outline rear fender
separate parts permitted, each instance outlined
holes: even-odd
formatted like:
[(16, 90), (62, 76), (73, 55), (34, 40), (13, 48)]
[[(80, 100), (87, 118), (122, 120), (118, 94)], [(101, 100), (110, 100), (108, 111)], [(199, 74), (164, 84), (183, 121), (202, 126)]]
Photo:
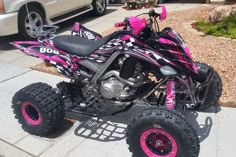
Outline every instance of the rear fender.
[(32, 41), (17, 41), (11, 43), (12, 45), (27, 55), (29, 55), (35, 57), (36, 57), (45, 61), (47, 61), (54, 65), (55, 65), (59, 72), (60, 72), (68, 76), (72, 76), (74, 71), (78, 68), (77, 64), (75, 63), (74, 62), (74, 61), (78, 62), (80, 59), (81, 58), (76, 58), (76, 59), (68, 55), (64, 52), (57, 49), (51, 44), (52, 45), (47, 45), (40, 42)]

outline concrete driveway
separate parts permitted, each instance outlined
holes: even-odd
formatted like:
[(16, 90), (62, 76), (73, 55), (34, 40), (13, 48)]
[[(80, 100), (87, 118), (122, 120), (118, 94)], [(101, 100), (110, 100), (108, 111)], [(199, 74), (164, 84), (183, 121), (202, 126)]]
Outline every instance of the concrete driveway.
[[(42, 61), (24, 55), (7, 44), (11, 41), (17, 40), (15, 35), (7, 37), (0, 37), (0, 122), (1, 126), (0, 133), (0, 157), (28, 157), (32, 156), (49, 157), (111, 157), (130, 157), (131, 155), (128, 150), (128, 147), (125, 141), (125, 131), (128, 119), (141, 108), (139, 107), (134, 108), (128, 112), (114, 117), (101, 118), (98, 122), (97, 119), (84, 116), (79, 116), (73, 117), (79, 121), (73, 122), (66, 120), (63, 126), (53, 138), (42, 138), (30, 135), (22, 130), (20, 126), (14, 118), (11, 108), (11, 99), (15, 92), (27, 85), (36, 82), (45, 82), (53, 86), (59, 82), (66, 79), (61, 77), (32, 70), (30, 67)], [(236, 136), (234, 136), (236, 129), (236, 110), (228, 108), (213, 108), (205, 112), (188, 112), (187, 115), (191, 121), (193, 126), (197, 130), (201, 144), (200, 157), (233, 156), (236, 143)], [(58, 34), (68, 34), (74, 22), (79, 21), (89, 28), (100, 33), (112, 27), (115, 21), (123, 21), (124, 17), (140, 13), (140, 11), (128, 11), (115, 7), (108, 9), (109, 14), (99, 18), (92, 18), (89, 13), (59, 25), (62, 27)], [(167, 7), (169, 11), (192, 8), (200, 4), (169, 4)]]

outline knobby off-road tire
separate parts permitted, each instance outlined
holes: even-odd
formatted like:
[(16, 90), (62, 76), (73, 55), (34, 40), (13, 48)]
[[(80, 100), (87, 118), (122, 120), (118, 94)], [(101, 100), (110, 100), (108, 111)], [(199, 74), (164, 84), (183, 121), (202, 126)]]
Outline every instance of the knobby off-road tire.
[(131, 120), (128, 126), (127, 131), (127, 143), (129, 146), (129, 148), (133, 155), (133, 157), (154, 157), (152, 156), (159, 157), (168, 155), (171, 157), (198, 157), (199, 151), (200, 150), (199, 141), (198, 137), (195, 131), (190, 124), (184, 117), (184, 116), (179, 113), (175, 111), (169, 110), (162, 108), (152, 108), (146, 109), (141, 111), (134, 116)]
[(34, 83), (18, 91), (14, 96), (12, 102), (12, 106), (15, 117), (22, 126), (23, 129), (31, 134), (37, 135), (40, 136), (44, 136), (44, 137), (49, 135), (58, 129), (58, 128), (63, 121), (64, 117), (65, 114), (64, 109), (58, 97), (58, 96), (52, 88), (52, 87), (44, 83)]
[[(215, 70), (215, 75), (214, 75), (211, 83), (209, 88), (209, 92), (204, 104), (198, 106), (194, 109), (201, 110), (211, 107), (209, 106), (213, 106), (216, 105), (222, 93), (222, 89), (223, 85), (222, 86), (222, 81), (218, 73)], [(202, 70), (200, 71), (207, 73), (207, 72), (210, 67), (210, 66), (205, 63), (197, 62), (195, 62), (195, 63), (199, 70), (200, 69)]]

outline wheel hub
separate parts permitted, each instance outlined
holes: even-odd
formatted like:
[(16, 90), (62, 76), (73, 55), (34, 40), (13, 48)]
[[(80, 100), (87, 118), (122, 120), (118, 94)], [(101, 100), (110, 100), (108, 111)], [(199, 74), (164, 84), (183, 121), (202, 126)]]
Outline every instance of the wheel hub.
[(163, 142), (159, 140), (157, 140), (156, 143), (157, 146), (162, 146), (163, 144)]
[(43, 20), (41, 16), (36, 12), (30, 12), (26, 18), (25, 21), (25, 27), (26, 31), (30, 37), (35, 38), (37, 37), (37, 33), (41, 28), (43, 25)]
[(22, 115), (26, 122), (32, 125), (39, 125), (42, 121), (42, 119), (41, 115), (39, 111), (32, 103), (28, 102), (23, 102), (21, 106), (21, 111)]
[(143, 132), (140, 139), (140, 142), (142, 150), (144, 151), (146, 155), (156, 157), (175, 157), (177, 153), (177, 144), (175, 140), (170, 134), (163, 130), (159, 128), (152, 128), (154, 129), (149, 129)]
[(39, 114), (37, 110), (32, 106), (31, 105), (27, 105), (26, 108), (26, 112), (31, 119), (36, 121), (37, 120), (39, 119)]
[(163, 155), (167, 154), (171, 151), (172, 147), (171, 141), (163, 134), (159, 133), (153, 133), (149, 135), (147, 140), (150, 145), (149, 144), (150, 149), (156, 152), (161, 155)]

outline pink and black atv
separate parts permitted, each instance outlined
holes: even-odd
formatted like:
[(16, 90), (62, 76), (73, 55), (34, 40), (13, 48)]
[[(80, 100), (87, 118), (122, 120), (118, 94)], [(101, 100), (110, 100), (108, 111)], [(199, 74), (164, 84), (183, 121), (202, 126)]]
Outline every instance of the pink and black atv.
[(65, 114), (81, 114), (93, 117), (113, 116), (126, 111), (137, 105), (146, 106), (131, 118), (127, 128), (127, 143), (134, 157), (197, 157), (200, 149), (198, 136), (186, 117), (184, 116), (185, 110), (201, 110), (207, 108), (216, 104), (222, 92), (222, 82), (217, 72), (210, 66), (204, 63), (193, 61), (188, 46), (177, 32), (170, 28), (164, 28), (161, 32), (159, 29), (158, 20), (164, 20), (167, 15), (166, 9), (163, 5), (161, 15), (152, 9), (147, 13), (143, 13), (149, 18), (130, 17), (121, 22), (115, 24), (116, 27), (122, 27), (122, 29), (104, 37), (92, 31), (77, 23), (73, 27), (72, 35), (66, 35), (54, 36), (57, 27), (49, 26), (45, 26), (38, 34), (39, 38), (38, 41), (17, 41), (12, 43), (16, 48), (28, 55), (42, 59), (55, 66), (60, 73), (71, 80), (68, 82), (60, 82), (55, 89), (44, 83), (35, 83), (27, 86), (16, 93), (13, 98), (13, 110), (24, 130), (32, 134), (40, 136), (47, 136), (55, 132), (63, 121)]

